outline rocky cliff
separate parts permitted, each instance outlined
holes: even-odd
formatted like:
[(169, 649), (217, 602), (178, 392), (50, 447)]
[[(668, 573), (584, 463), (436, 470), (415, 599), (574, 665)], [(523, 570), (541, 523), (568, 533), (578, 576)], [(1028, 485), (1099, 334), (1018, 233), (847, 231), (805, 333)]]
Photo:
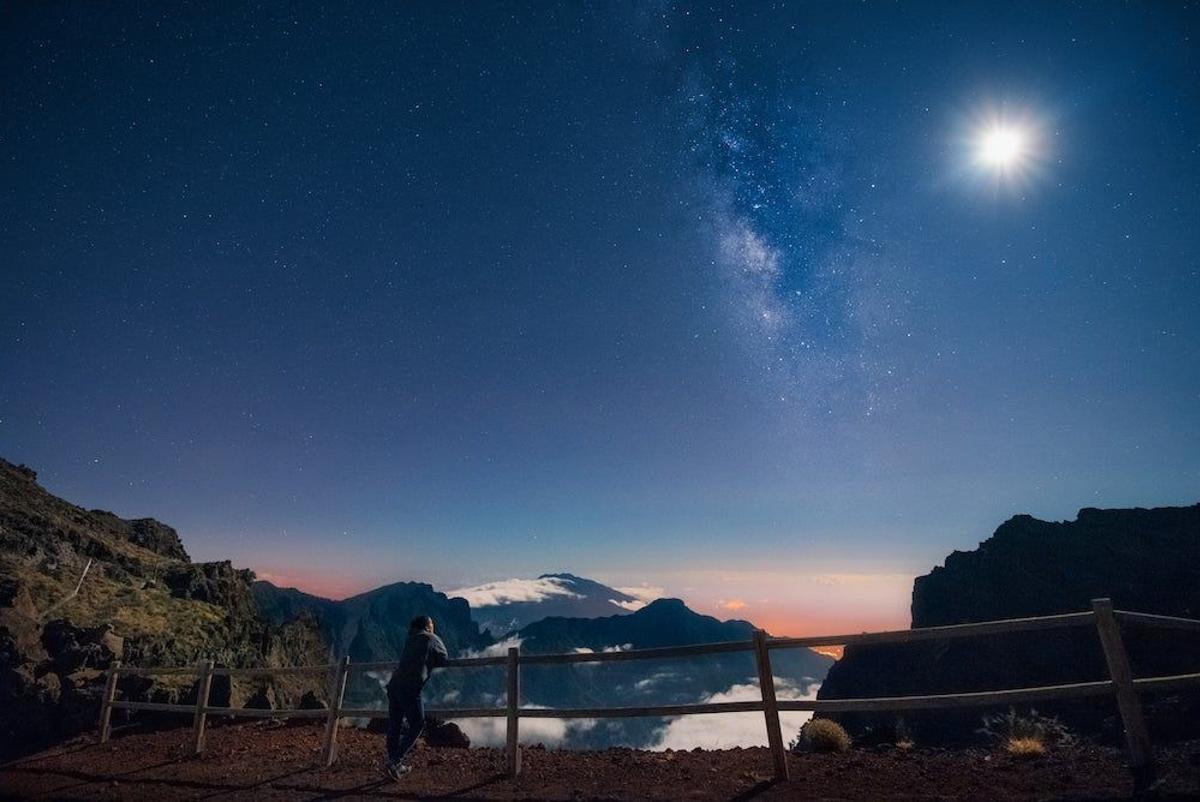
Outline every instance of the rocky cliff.
[[(952, 553), (941, 566), (914, 581), (911, 625), (920, 627), (1089, 610), (1092, 598), (1112, 597), (1116, 608), (1200, 619), (1200, 505), (1180, 508), (1081, 510), (1075, 521), (1052, 523), (1021, 514), (1004, 523), (974, 551)], [(818, 695), (821, 699), (976, 691), (1096, 680), (1108, 677), (1095, 630), (1084, 628), (913, 644), (849, 647), (829, 673)], [(1175, 631), (1125, 627), (1124, 637), (1136, 677), (1200, 671), (1200, 638)], [(1175, 695), (1163, 698), (1146, 697), (1155, 737), (1166, 738), (1200, 732), (1196, 696)], [(1037, 705), (1040, 711), (1058, 713), (1078, 729), (1115, 738), (1119, 733), (1113, 702), (1105, 699)], [(984, 710), (905, 714), (906, 723), (927, 740), (968, 740), (972, 735)], [(840, 715), (839, 720), (861, 735), (868, 728), (886, 728), (895, 717)]]
[[(283, 626), (271, 626), (261, 617), (250, 588), (252, 573), (234, 569), (229, 562), (192, 563), (174, 529), (150, 518), (125, 520), (107, 511), (82, 509), (50, 494), (37, 483), (34, 471), (0, 459), (0, 710), (0, 755), (23, 751), (95, 726), (104, 670), (116, 659), (138, 666), (190, 664), (205, 656), (229, 666), (267, 666), (322, 662), (328, 648), (310, 620), (298, 619)], [(308, 689), (295, 684), (277, 686), (269, 682), (217, 687), (214, 703), (240, 705), (256, 697), (259, 704), (281, 695), (289, 703)], [(174, 701), (189, 694), (189, 685), (129, 677), (120, 688), (127, 698), (150, 701)]]

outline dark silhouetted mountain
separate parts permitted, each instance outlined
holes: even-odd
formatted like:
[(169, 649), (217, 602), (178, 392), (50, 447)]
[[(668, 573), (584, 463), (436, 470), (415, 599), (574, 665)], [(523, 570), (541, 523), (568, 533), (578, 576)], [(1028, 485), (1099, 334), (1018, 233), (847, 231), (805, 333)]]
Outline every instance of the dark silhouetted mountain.
[(646, 604), (636, 597), (593, 580), (566, 573), (548, 573), (531, 580), (513, 579), (452, 591), (451, 595), (461, 596), (470, 602), (473, 616), (480, 626), (497, 636), (513, 631), (545, 618), (555, 616), (578, 618), (606, 617), (636, 610)]
[[(757, 684), (757, 672), (752, 651), (692, 657), (559, 666), (530, 666), (522, 670), (525, 701), (549, 707), (600, 706), (630, 706), (696, 703), (736, 687)], [(550, 653), (642, 649), (747, 640), (753, 637), (754, 625), (742, 620), (723, 621), (693, 612), (679, 599), (660, 599), (631, 614), (589, 619), (551, 617), (523, 628), (513, 637), (524, 653)], [(833, 660), (806, 648), (773, 651), (773, 671), (784, 693), (805, 693), (822, 681)], [(666, 723), (660, 719), (609, 721), (606, 726), (575, 731), (566, 745), (591, 748), (617, 744), (652, 746)]]
[(428, 615), (434, 618), (438, 631), (452, 655), (485, 648), (493, 642), (472, 619), (468, 603), (460, 598), (451, 598), (425, 583), (403, 582), (391, 584), (342, 600), (332, 600), (308, 594), (293, 588), (279, 588), (266, 581), (257, 581), (252, 588), (254, 596), (265, 616), (274, 623), (282, 623), (305, 612), (319, 619), (334, 655), (349, 655), (352, 662), (375, 662), (397, 658), (403, 647), (410, 621), (417, 615)]
[[(1088, 610), (1094, 598), (1110, 597), (1118, 609), (1200, 618), (1200, 505), (1180, 508), (1081, 510), (1075, 522), (1050, 523), (1023, 514), (1008, 520), (975, 551), (951, 553), (944, 565), (915, 580), (912, 605), (914, 628)], [(821, 699), (978, 691), (1108, 679), (1095, 628), (1087, 627), (909, 644), (852, 646), (830, 671), (819, 693)], [(1200, 638), (1177, 631), (1124, 627), (1124, 639), (1137, 677), (1200, 671)], [(1117, 737), (1115, 707), (1109, 699), (1037, 704), (1038, 710), (1057, 712), (1076, 727)], [(906, 716), (924, 739), (964, 740), (971, 736), (983, 711), (943, 711)], [(1157, 738), (1199, 732), (1196, 698), (1148, 699)], [(882, 724), (883, 718), (863, 715), (838, 715), (839, 720), (858, 731)]]

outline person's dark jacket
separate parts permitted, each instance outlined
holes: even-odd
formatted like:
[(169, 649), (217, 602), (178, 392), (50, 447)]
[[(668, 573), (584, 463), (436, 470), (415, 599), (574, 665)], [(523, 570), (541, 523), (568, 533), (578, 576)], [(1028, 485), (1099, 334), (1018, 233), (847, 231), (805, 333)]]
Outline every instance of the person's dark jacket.
[(427, 681), (433, 669), (447, 664), (448, 656), (446, 648), (439, 636), (425, 630), (410, 631), (399, 661), (388, 685), (389, 694), (400, 695), (418, 693)]

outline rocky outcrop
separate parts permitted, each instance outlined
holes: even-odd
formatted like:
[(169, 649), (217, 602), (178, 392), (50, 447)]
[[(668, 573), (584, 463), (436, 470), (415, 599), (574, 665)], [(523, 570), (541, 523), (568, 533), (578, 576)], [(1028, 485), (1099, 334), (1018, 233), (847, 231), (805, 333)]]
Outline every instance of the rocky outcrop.
[[(1075, 521), (1052, 523), (1021, 515), (1008, 520), (974, 552), (955, 552), (929, 574), (915, 579), (912, 604), (914, 628), (1088, 610), (1092, 599), (1109, 596), (1117, 608), (1200, 619), (1200, 505), (1182, 508), (1081, 510)], [(848, 647), (842, 659), (832, 667), (817, 697), (822, 699), (964, 692), (1099, 680), (1108, 677), (1095, 630), (1081, 628), (907, 644)], [(1200, 638), (1177, 631), (1127, 627), (1123, 634), (1136, 677), (1200, 671)], [(1156, 737), (1174, 737), (1200, 732), (1200, 702), (1195, 695), (1173, 695), (1167, 698), (1146, 697)], [(923, 740), (963, 741), (972, 738), (984, 710), (905, 714), (907, 722)], [(1039, 711), (1059, 714), (1075, 728), (1116, 739), (1120, 731), (1111, 700), (1036, 704)], [(890, 726), (895, 717), (842, 714), (837, 719), (861, 737), (868, 729)]]
[[(253, 667), (324, 663), (329, 649), (312, 619), (298, 619), (277, 627), (263, 618), (251, 592), (252, 572), (234, 569), (230, 562), (191, 563), (175, 529), (149, 518), (127, 520), (102, 510), (85, 510), (54, 496), (37, 484), (34, 471), (0, 459), (0, 712), (0, 756), (34, 749), (47, 743), (95, 727), (105, 671), (116, 658), (136, 666), (189, 665), (208, 657), (225, 666)], [(273, 680), (215, 683), (214, 705), (268, 704), (291, 707), (307, 692), (315, 702), (325, 697), (324, 677), (288, 676)], [(181, 702), (195, 698), (195, 685), (126, 675), (118, 686), (123, 697), (134, 701)], [(165, 724), (178, 725), (179, 717), (162, 717)]]
[(254, 580), (254, 573), (248, 570), (236, 570), (229, 561), (205, 563), (180, 563), (167, 566), (162, 573), (162, 581), (173, 597), (199, 601), (236, 611), (255, 611), (256, 607), (251, 592), (251, 584)]

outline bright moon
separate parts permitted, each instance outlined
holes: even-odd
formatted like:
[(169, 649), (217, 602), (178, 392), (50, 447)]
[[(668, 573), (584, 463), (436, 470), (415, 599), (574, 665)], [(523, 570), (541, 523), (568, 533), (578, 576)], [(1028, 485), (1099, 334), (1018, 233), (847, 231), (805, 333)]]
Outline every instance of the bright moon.
[(997, 126), (983, 132), (979, 142), (978, 149), (979, 160), (984, 164), (999, 170), (1006, 170), (1016, 165), (1024, 154), (1026, 145), (1026, 135), (1022, 130), (1012, 127)]

